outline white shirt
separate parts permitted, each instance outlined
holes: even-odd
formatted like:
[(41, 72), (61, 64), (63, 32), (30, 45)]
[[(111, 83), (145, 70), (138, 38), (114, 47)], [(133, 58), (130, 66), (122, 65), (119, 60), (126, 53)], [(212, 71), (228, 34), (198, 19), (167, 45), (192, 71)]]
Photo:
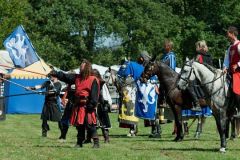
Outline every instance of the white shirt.
[[(229, 61), (230, 49), (232, 45), (231, 44), (226, 52), (224, 60), (224, 64), (222, 65), (226, 68), (229, 68)], [(240, 43), (238, 46), (238, 52), (240, 55)], [(233, 45), (234, 45), (240, 41), (238, 40), (236, 40)], [(238, 62), (238, 66), (240, 67), (240, 62)]]
[(111, 97), (108, 89), (106, 83), (104, 83), (102, 87), (102, 91), (101, 89), (102, 95), (104, 100), (108, 101), (108, 102), (111, 107), (112, 103), (112, 98)]

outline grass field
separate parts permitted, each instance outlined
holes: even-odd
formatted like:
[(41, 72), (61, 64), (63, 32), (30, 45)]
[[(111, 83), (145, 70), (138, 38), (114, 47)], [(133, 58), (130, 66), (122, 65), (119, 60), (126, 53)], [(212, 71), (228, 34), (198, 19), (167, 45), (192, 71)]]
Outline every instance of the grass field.
[(7, 120), (0, 122), (0, 160), (77, 160), (75, 159), (84, 160), (93, 160), (91, 159), (102, 160), (154, 160), (158, 159), (163, 160), (167, 159), (171, 160), (175, 159), (180, 160), (196, 159), (199, 160), (240, 159), (240, 143), (239, 139), (234, 141), (228, 140), (228, 145), (227, 152), (224, 154), (218, 152), (219, 146), (219, 137), (216, 131), (216, 126), (213, 118), (208, 118), (201, 137), (198, 141), (193, 138), (196, 127), (195, 123), (190, 130), (190, 134), (181, 142), (173, 142), (174, 136), (171, 135), (173, 124), (171, 123), (162, 125), (163, 132), (162, 134), (162, 138), (156, 139), (147, 138), (150, 132), (150, 128), (144, 128), (142, 119), (141, 121), (140, 119), (138, 136), (134, 137), (126, 137), (128, 129), (118, 128), (117, 115), (116, 113), (110, 113), (113, 128), (110, 131), (110, 144), (103, 144), (103, 138), (100, 133), (100, 149), (92, 149), (90, 144), (86, 144), (83, 148), (79, 149), (73, 148), (76, 142), (76, 130), (72, 126), (67, 137), (67, 142), (63, 143), (58, 142), (59, 132), (57, 127), (57, 123), (50, 122), (49, 124), (51, 129), (48, 133), (48, 138), (41, 138), (41, 126), (40, 115), (7, 115)]

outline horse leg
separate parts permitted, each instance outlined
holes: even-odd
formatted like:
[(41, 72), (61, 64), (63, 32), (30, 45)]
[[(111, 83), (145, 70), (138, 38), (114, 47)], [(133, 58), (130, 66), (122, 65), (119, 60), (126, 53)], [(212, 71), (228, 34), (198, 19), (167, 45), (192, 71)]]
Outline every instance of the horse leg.
[(240, 137), (240, 119), (238, 118), (237, 117), (235, 122), (236, 124), (236, 136), (239, 137)]
[(230, 121), (230, 119), (232, 118), (228, 117), (227, 116), (226, 125), (226, 138), (229, 138), (229, 129), (231, 119)]
[(230, 139), (233, 140), (236, 138), (236, 129), (235, 131), (236, 123), (236, 118), (232, 117), (230, 123), (231, 121), (231, 135)]
[(174, 140), (174, 141), (178, 142), (176, 141), (182, 141), (184, 136), (183, 134), (182, 125), (180, 118), (181, 114), (180, 113), (181, 110), (180, 107), (172, 106), (171, 105), (173, 113), (175, 118), (175, 122), (177, 130), (177, 134)]
[(221, 108), (215, 116), (215, 117), (218, 130), (220, 137), (221, 145), (220, 145), (221, 147), (219, 151), (222, 152), (226, 152), (226, 111), (223, 111)]
[(178, 134), (177, 133), (177, 129), (176, 122), (174, 120), (173, 129), (172, 135)]
[(201, 119), (199, 114), (198, 116), (197, 120), (198, 118), (197, 128), (195, 133), (194, 138), (199, 139), (200, 138), (201, 128)]

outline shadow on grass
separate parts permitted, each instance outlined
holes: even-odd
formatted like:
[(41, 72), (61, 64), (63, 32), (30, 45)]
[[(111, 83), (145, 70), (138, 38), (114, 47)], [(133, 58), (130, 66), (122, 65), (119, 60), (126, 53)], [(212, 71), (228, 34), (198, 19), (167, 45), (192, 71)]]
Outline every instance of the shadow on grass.
[[(145, 150), (150, 150), (165, 151), (194, 151), (209, 152), (219, 152), (220, 154), (219, 149), (220, 148), (195, 148), (197, 147), (189, 148), (176, 148), (172, 147), (164, 148), (159, 147), (157, 148), (133, 148), (133, 147), (130, 149), (138, 151)], [(240, 151), (240, 148), (237, 148), (233, 149), (227, 149), (227, 152), (234, 151)]]
[[(159, 138), (150, 138), (148, 139), (135, 139), (135, 141), (144, 141), (159, 142), (167, 142), (180, 143), (186, 141), (188, 142), (189, 140), (189, 142), (194, 141), (208, 141), (210, 140), (206, 140), (192, 139), (185, 139), (187, 140), (183, 139), (182, 141), (177, 141), (177, 142), (173, 140), (175, 139), (167, 139), (163, 138), (165, 139)], [(211, 140), (209, 141), (213, 141), (215, 140)], [(217, 139), (216, 142), (218, 142)]]
[[(118, 134), (120, 135), (114, 134), (109, 135), (110, 137), (115, 138), (135, 138), (133, 137), (130, 137), (126, 135), (128, 134)], [(150, 135), (148, 134), (140, 134), (136, 136), (135, 137), (147, 137)]]
[[(73, 144), (73, 146), (59, 145), (35, 145), (32, 147), (41, 148), (75, 148)], [(76, 149), (77, 149), (77, 148), (76, 147)]]
[[(148, 142), (146, 141), (153, 142), (170, 142), (177, 143), (175, 140), (174, 142), (175, 136), (170, 135), (168, 136), (165, 135), (161, 137), (163, 138), (148, 138), (149, 135), (147, 134), (138, 135), (134, 137), (129, 137), (125, 134), (120, 134), (122, 135), (110, 135), (110, 138), (128, 139), (132, 139), (133, 141), (137, 141), (141, 142), (139, 141), (145, 142), (143, 141)], [(178, 143), (180, 143), (184, 141), (189, 142), (195, 141), (206, 142), (219, 142), (220, 144), (220, 140), (216, 139), (210, 139), (212, 140), (207, 139), (203, 139), (205, 138), (203, 137), (199, 139), (197, 139), (193, 137), (191, 138), (184, 138), (182, 141), (178, 141)], [(142, 139), (143, 138), (145, 139)]]

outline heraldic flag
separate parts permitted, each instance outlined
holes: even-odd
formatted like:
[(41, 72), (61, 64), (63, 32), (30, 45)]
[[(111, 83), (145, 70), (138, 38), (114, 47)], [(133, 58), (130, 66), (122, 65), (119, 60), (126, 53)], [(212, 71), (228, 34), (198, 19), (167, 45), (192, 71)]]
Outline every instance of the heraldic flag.
[[(158, 96), (155, 89), (156, 85), (155, 83), (150, 83), (151, 82), (145, 83), (141, 83), (138, 79), (137, 84), (137, 88), (138, 88), (137, 92), (135, 109), (135, 113), (136, 117), (144, 119), (153, 120), (155, 119), (156, 110), (157, 106), (157, 102)], [(157, 79), (153, 80), (155, 77), (151, 77), (153, 82)]]
[(20, 25), (11, 33), (9, 37), (5, 39), (4, 43), (3, 43), (11, 58), (16, 68), (17, 67), (23, 68), (28, 66), (35, 62), (39, 61), (39, 58), (29, 38), (22, 25)]

